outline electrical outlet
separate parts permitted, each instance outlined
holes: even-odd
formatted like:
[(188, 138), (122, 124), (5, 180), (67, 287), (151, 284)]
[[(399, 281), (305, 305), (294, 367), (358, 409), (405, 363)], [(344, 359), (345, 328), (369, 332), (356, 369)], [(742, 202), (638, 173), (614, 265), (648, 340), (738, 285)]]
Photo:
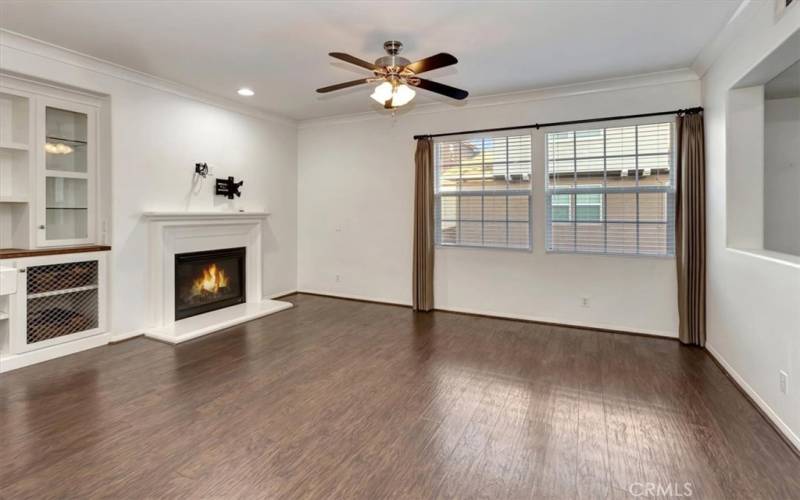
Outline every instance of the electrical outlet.
[(581, 300), (581, 307), (588, 308), (590, 307), (590, 301), (589, 297), (582, 297)]
[(788, 394), (788, 375), (785, 371), (781, 370), (779, 372), (779, 384), (780, 392), (784, 394)]

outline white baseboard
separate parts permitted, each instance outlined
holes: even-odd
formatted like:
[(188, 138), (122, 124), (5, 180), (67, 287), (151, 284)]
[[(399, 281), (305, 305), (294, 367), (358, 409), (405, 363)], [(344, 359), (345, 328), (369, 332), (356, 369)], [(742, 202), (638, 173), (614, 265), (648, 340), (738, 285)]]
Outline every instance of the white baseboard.
[(503, 319), (510, 319), (550, 324), (557, 326), (569, 326), (587, 329), (595, 329), (647, 335), (661, 337), (678, 338), (677, 333), (669, 331), (642, 329), (635, 329), (625, 326), (611, 324), (578, 322), (548, 317), (500, 313), (489, 311), (466, 308), (450, 307), (442, 307), (434, 306), (435, 310), (449, 312), (478, 315), (498, 318)]
[(0, 356), (0, 373), (6, 372), (23, 367), (94, 348), (107, 345), (110, 339), (110, 334), (100, 334), (89, 337), (19, 354), (12, 354)]
[(728, 373), (745, 392), (764, 414), (785, 437), (790, 442), (794, 445), (796, 451), (800, 452), (800, 439), (767, 403), (745, 380), (710, 343), (706, 343), (705, 348)]
[(354, 295), (344, 294), (328, 291), (309, 289), (305, 289), (297, 290), (297, 293), (306, 293), (314, 295), (320, 295), (338, 298), (347, 299), (370, 302), (376, 302), (410, 307), (412, 303), (399, 301), (393, 299), (389, 299), (377, 297), (369, 297)]
[(129, 332), (113, 333), (110, 336), (109, 343), (116, 343), (124, 341), (136, 337), (145, 335), (145, 329), (137, 329)]
[(297, 289), (290, 289), (292, 290), (288, 290), (281, 292), (275, 293), (268, 296), (263, 297), (263, 299), (275, 299), (289, 295), (293, 294), (298, 293)]

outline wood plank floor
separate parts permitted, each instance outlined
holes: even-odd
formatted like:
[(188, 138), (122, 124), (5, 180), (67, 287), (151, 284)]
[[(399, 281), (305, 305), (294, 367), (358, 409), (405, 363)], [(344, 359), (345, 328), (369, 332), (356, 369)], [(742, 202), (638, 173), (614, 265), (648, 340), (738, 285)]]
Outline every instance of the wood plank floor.
[(678, 342), (445, 313), (415, 314), (406, 308), (304, 295), (289, 296), (296, 308), (175, 347), (140, 338), (0, 375), (0, 498), (263, 498), (631, 498), (652, 483), (662, 486), (659, 493), (715, 499), (800, 499), (800, 460), (724, 375), (703, 350), (681, 347)]

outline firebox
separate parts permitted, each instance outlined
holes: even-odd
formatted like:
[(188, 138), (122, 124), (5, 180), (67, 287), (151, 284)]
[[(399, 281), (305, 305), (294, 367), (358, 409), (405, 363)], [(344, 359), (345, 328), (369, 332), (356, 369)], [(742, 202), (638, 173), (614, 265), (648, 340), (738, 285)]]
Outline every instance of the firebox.
[(177, 320), (246, 302), (245, 269), (246, 247), (175, 254), (175, 320)]

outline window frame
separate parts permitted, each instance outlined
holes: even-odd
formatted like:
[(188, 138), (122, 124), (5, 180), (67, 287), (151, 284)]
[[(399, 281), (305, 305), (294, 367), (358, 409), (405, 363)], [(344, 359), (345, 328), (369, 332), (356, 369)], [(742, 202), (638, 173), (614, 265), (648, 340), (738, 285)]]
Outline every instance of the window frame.
[[(504, 131), (494, 133), (472, 134), (457, 136), (448, 136), (433, 140), (433, 165), (434, 173), (433, 177), (434, 211), (434, 245), (436, 249), (454, 248), (511, 251), (532, 253), (534, 246), (533, 226), (534, 202), (533, 193), (535, 185), (535, 137), (532, 129), (520, 129), (522, 130)], [(483, 189), (474, 191), (440, 192), (440, 171), (437, 161), (437, 148), (439, 144), (445, 143), (498, 138), (520, 137), (528, 136), (530, 140), (530, 170), (528, 174), (529, 187), (521, 189), (511, 189), (509, 176), (506, 189)], [(456, 220), (441, 218), (441, 199), (449, 197), (457, 199), (470, 196), (488, 196), (504, 197), (521, 196), (527, 197), (528, 208), (527, 221), (516, 221), (510, 218), (507, 204), (505, 220), (496, 222), (506, 222), (507, 242), (509, 224), (520, 224), (527, 223), (528, 238), (527, 246), (492, 245), (486, 243), (484, 238), (481, 244), (474, 244), (462, 243), (459, 236), (457, 243), (443, 243), (441, 236), (441, 222), (450, 222), (458, 224), (465, 221), (460, 216), (460, 203)], [(480, 221), (482, 227), (487, 222), (482, 213)]]
[[(543, 129), (542, 143), (544, 148), (542, 157), (543, 161), (542, 174), (539, 179), (543, 182), (544, 200), (544, 222), (545, 242), (544, 249), (547, 254), (567, 254), (642, 258), (675, 259), (675, 213), (677, 150), (676, 128), (674, 118), (668, 117), (644, 117), (633, 119), (602, 121), (579, 124), (550, 127)], [(670, 168), (669, 175), (670, 183), (666, 186), (638, 186), (638, 170), (649, 170), (649, 168), (637, 167), (637, 185), (622, 187), (607, 187), (608, 174), (604, 167), (603, 178), (604, 185), (564, 187), (551, 187), (550, 183), (548, 134), (563, 132), (578, 132), (582, 131), (670, 123), (670, 150), (669, 154)], [(607, 194), (623, 194), (630, 193), (637, 195), (636, 221), (632, 222), (637, 228), (636, 253), (609, 251), (607, 237), (602, 251), (592, 251), (573, 249), (553, 249), (552, 232), (553, 224), (551, 206), (553, 195), (573, 195), (570, 207), (570, 220), (560, 222), (581, 223), (596, 223), (604, 225), (604, 234), (607, 234), (607, 224), (621, 223), (617, 221), (609, 222), (606, 218)], [(643, 224), (665, 224), (667, 233), (667, 250), (665, 254), (649, 253), (642, 253), (639, 249), (638, 227)], [(639, 210), (638, 195), (644, 193), (666, 193), (666, 212), (664, 221), (639, 220)], [(602, 211), (601, 221), (576, 221), (573, 217), (577, 204), (577, 194), (602, 194)], [(599, 158), (606, 159), (604, 139), (604, 154)], [(632, 156), (637, 159), (648, 154)]]

